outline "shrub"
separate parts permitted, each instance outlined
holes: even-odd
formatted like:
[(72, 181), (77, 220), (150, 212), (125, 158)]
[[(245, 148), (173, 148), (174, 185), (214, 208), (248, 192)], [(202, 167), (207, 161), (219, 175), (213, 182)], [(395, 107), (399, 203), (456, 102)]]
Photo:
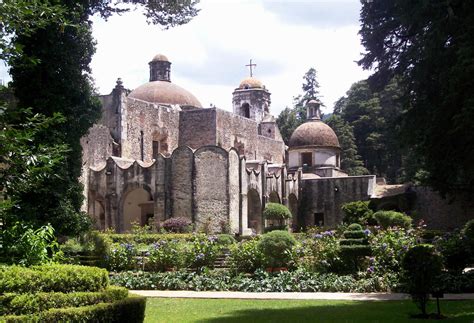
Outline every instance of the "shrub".
[(219, 234), (217, 237), (217, 244), (224, 246), (229, 246), (234, 244), (235, 242), (236, 244), (236, 240), (232, 235), (228, 234)]
[(186, 245), (186, 249), (185, 253), (187, 258), (186, 261), (186, 267), (196, 268), (199, 272), (203, 267), (212, 267), (219, 253), (221, 248), (217, 244), (217, 236), (207, 236), (204, 234), (196, 234), (191, 244), (190, 245)]
[(182, 217), (174, 217), (168, 219), (164, 221), (162, 225), (164, 229), (168, 231), (177, 233), (180, 232), (186, 232), (191, 224), (191, 222), (189, 219)]
[(154, 271), (164, 271), (165, 269), (176, 268), (181, 268), (184, 264), (184, 247), (176, 240), (162, 240), (155, 243), (149, 247), (148, 251), (148, 255), (147, 268)]
[(88, 306), (52, 309), (32, 315), (6, 316), (1, 318), (7, 322), (133, 322), (143, 322), (145, 313), (146, 302), (146, 298), (142, 297), (129, 297), (129, 298), (111, 303), (104, 303)]
[(263, 212), (263, 216), (265, 219), (280, 220), (284, 220), (292, 218), (292, 215), (290, 211), (285, 205), (277, 203), (273, 203), (269, 202), (271, 203), (267, 203)]
[(51, 292), (47, 293), (43, 292), (38, 293), (16, 294), (7, 294), (0, 297), (0, 305), (1, 303), (0, 315), (13, 315), (32, 314), (45, 311), (54, 308), (76, 307), (92, 305), (100, 303), (108, 303), (124, 299), (128, 297), (128, 290), (122, 287), (110, 286), (102, 292), (75, 292), (71, 293)]
[(401, 270), (401, 262), (408, 249), (415, 245), (418, 238), (417, 231), (409, 229), (409, 230), (398, 228), (390, 228), (386, 230), (381, 230), (372, 232), (368, 231), (369, 242), (372, 252), (372, 258), (370, 258), (370, 265), (368, 269), (370, 273), (377, 275), (383, 274), (388, 272), (395, 273), (399, 273)]
[(293, 257), (292, 254), (292, 250), (296, 243), (296, 241), (292, 235), (286, 231), (273, 231), (263, 235), (259, 243), (258, 247), (264, 256), (266, 265), (273, 267), (288, 267)]
[(461, 273), (466, 266), (470, 263), (470, 251), (465, 236), (455, 232), (436, 239), (434, 242), (437, 250), (441, 253), (443, 260), (444, 265), (446, 269), (456, 272)]
[(412, 218), (402, 213), (394, 211), (378, 211), (373, 215), (379, 225), (383, 228), (394, 227), (399, 227), (407, 229), (411, 226), (412, 222)]
[(108, 284), (108, 275), (106, 270), (98, 268), (73, 265), (43, 265), (41, 266), (35, 266), (28, 268), (17, 266), (6, 266), (0, 267), (0, 293), (28, 293), (32, 291), (43, 292), (69, 292), (86, 291), (93, 292), (103, 290)]
[(112, 244), (106, 255), (106, 267), (110, 270), (117, 271), (135, 269), (137, 265), (137, 257), (139, 253), (135, 245), (131, 243), (124, 243), (120, 244)]
[(467, 222), (463, 228), (461, 234), (465, 237), (466, 241), (466, 247), (467, 247), (470, 254), (469, 261), (470, 263), (474, 263), (474, 220), (471, 220)]
[(302, 239), (300, 245), (296, 246), (296, 251), (298, 258), (298, 267), (303, 268), (308, 271), (325, 272), (338, 271), (342, 264), (342, 261), (340, 257), (340, 246), (335, 231), (329, 230), (323, 232), (314, 234), (306, 239)]
[(240, 243), (231, 247), (230, 261), (232, 269), (238, 272), (252, 273), (259, 268), (263, 268), (263, 254), (258, 247), (258, 239), (254, 239), (241, 241)]
[(358, 272), (361, 268), (364, 257), (370, 255), (371, 251), (370, 247), (368, 243), (368, 238), (366, 232), (363, 231), (361, 224), (354, 223), (348, 226), (348, 230), (343, 232), (343, 236), (344, 238), (339, 241), (340, 246), (341, 256), (345, 265), (347, 271), (352, 272)]
[(440, 275), (442, 267), (441, 257), (435, 253), (435, 250), (432, 245), (423, 244), (415, 246), (408, 250), (402, 261), (403, 274), (407, 289), (408, 292), (421, 311), (423, 316), (427, 315), (426, 310), (426, 306), (429, 299), (429, 294), (435, 291), (435, 285), (437, 277)]
[(367, 224), (371, 225), (375, 224), (373, 217), (373, 211), (369, 207), (369, 201), (357, 201), (353, 202), (347, 203), (340, 208), (344, 212), (344, 216), (343, 223), (352, 223)]

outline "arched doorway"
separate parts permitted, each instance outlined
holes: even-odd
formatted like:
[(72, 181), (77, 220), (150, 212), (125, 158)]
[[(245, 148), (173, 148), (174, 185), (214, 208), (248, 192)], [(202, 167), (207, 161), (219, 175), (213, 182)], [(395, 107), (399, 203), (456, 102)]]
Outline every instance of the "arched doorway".
[(146, 224), (153, 215), (153, 199), (149, 192), (142, 188), (136, 188), (126, 194), (123, 203), (123, 215), (121, 231), (123, 232), (130, 231), (132, 227), (132, 223), (137, 223), (140, 225)]
[(262, 205), (259, 194), (255, 189), (249, 189), (247, 196), (247, 206), (248, 224), (248, 228), (253, 229), (257, 233), (261, 233), (262, 231), (263, 220), (262, 219)]
[(281, 203), (278, 193), (274, 191), (272, 191), (269, 196), (269, 202), (274, 203)]

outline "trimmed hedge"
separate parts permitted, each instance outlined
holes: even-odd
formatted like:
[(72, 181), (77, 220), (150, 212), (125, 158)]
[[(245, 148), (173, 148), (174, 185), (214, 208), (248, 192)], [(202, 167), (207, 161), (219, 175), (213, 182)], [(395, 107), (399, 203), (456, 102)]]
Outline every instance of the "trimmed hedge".
[(44, 293), (46, 292), (19, 294), (10, 293), (0, 296), (0, 315), (13, 315), (34, 314), (38, 312), (42, 312), (54, 308), (61, 308), (87, 306), (102, 303), (110, 303), (128, 298), (128, 291), (125, 287), (110, 286), (102, 292), (86, 292), (64, 293), (58, 292)]
[(111, 303), (101, 303), (89, 306), (52, 309), (32, 315), (21, 315), (15, 316), (13, 315), (1, 317), (5, 322), (127, 322), (131, 323), (138, 322), (143, 322), (145, 313), (146, 302), (146, 298), (142, 297), (130, 297), (125, 299)]
[(195, 235), (191, 233), (170, 233), (168, 234), (98, 234), (99, 238), (105, 238), (110, 239), (110, 242), (115, 243), (133, 243), (152, 244), (159, 241), (164, 240), (177, 240), (192, 241)]
[(292, 218), (292, 215), (290, 211), (285, 205), (277, 203), (275, 203), (269, 202), (271, 203), (267, 203), (263, 212), (263, 217), (266, 219), (273, 219), (277, 220), (284, 219), (288, 219)]
[(17, 266), (4, 266), (0, 267), (0, 293), (31, 293), (32, 291), (39, 292), (62, 292), (66, 293), (71, 292), (95, 292), (104, 290), (109, 284), (107, 270), (94, 267), (90, 267), (74, 265), (43, 265), (41, 266), (35, 266), (28, 268)]
[(379, 225), (383, 228), (393, 227), (393, 226), (405, 228), (407, 229), (411, 227), (412, 221), (411, 217), (399, 212), (393, 211), (377, 211), (373, 216)]

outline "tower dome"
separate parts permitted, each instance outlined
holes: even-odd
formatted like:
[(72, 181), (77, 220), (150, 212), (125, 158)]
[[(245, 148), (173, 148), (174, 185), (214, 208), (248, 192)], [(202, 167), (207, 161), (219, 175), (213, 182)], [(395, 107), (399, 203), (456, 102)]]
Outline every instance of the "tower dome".
[(181, 87), (172, 83), (170, 79), (170, 69), (171, 63), (165, 55), (157, 53), (149, 64), (150, 68), (150, 75), (149, 82), (138, 87), (129, 94), (130, 98), (138, 99), (143, 101), (168, 105), (178, 105), (185, 108), (202, 108), (201, 103), (193, 94)]

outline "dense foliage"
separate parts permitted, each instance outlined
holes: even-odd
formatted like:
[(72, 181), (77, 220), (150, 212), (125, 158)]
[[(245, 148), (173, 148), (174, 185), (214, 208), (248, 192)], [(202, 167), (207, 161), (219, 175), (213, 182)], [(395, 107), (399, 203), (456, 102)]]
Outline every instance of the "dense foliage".
[[(54, 1), (38, 2), (5, 0), (0, 3), (0, 59), (9, 66), (13, 82), (9, 85), (14, 95), (2, 100), (0, 106), (7, 107), (8, 112), (2, 115), (2, 124), (24, 125), (29, 119), (22, 112), (29, 108), (35, 113), (40, 113), (48, 118), (61, 113), (64, 119), (62, 123), (52, 123), (38, 131), (29, 144), (38, 157), (42, 158), (46, 152), (45, 147), (67, 147), (68, 150), (63, 149), (61, 163), (55, 162), (54, 157), (48, 166), (55, 175), (42, 182), (42, 186), (30, 186), (17, 193), (14, 206), (8, 210), (9, 215), (38, 226), (51, 223), (59, 235), (71, 235), (86, 230), (89, 225), (88, 217), (79, 212), (83, 197), (82, 188), (78, 181), (81, 170), (81, 148), (79, 140), (97, 119), (100, 112), (100, 105), (95, 95), (90, 75), (89, 65), (95, 49), (95, 43), (92, 37), (91, 15), (97, 13), (106, 18), (113, 14), (127, 11), (131, 4), (143, 6), (148, 21), (166, 27), (179, 25), (187, 22), (197, 14), (196, 1), (182, 2), (177, 1), (155, 2), (129, 1), (129, 6), (124, 7), (121, 1)], [(14, 221), (2, 223), (7, 226), (14, 225)], [(41, 158), (38, 163), (45, 162)], [(13, 140), (12, 145), (18, 144)], [(21, 174), (21, 168), (17, 174)]]
[(374, 213), (373, 216), (376, 221), (378, 225), (384, 228), (394, 227), (394, 226), (403, 228), (407, 229), (411, 226), (412, 222), (412, 218), (409, 216), (399, 212), (393, 211), (385, 211), (381, 210)]
[(391, 183), (405, 180), (402, 160), (404, 155), (399, 141), (400, 131), (400, 118), (403, 111), (402, 92), (397, 79), (393, 79), (386, 87), (378, 91), (373, 91), (365, 80), (353, 84), (344, 97), (340, 98), (335, 104), (333, 116), (328, 120), (328, 124), (333, 127), (341, 142), (342, 153), (341, 167), (353, 175), (367, 174), (367, 169), (370, 174), (384, 177)]
[(289, 267), (293, 258), (293, 248), (296, 244), (296, 241), (292, 235), (287, 231), (281, 231), (277, 230), (264, 234), (259, 241), (258, 248), (264, 256), (264, 264), (269, 267)]
[[(471, 194), (474, 190), (474, 144), (474, 82), (472, 77), (474, 70), (474, 3), (470, 1), (455, 0), (451, 1), (417, 1), (396, 0), (396, 1), (362, 1), (360, 36), (366, 52), (359, 62), (364, 68), (375, 68), (375, 73), (370, 79), (373, 84), (384, 85), (397, 74), (401, 81), (404, 98), (407, 102), (402, 118), (402, 131), (404, 142), (414, 150), (415, 156), (427, 172), (426, 183), (444, 193), (462, 190)], [(457, 167), (452, 167), (454, 160)]]
[(369, 206), (369, 201), (356, 201), (343, 204), (341, 208), (344, 214), (344, 220), (343, 218), (344, 223), (352, 223), (367, 224), (371, 224), (371, 225), (375, 224), (373, 217), (373, 210)]

